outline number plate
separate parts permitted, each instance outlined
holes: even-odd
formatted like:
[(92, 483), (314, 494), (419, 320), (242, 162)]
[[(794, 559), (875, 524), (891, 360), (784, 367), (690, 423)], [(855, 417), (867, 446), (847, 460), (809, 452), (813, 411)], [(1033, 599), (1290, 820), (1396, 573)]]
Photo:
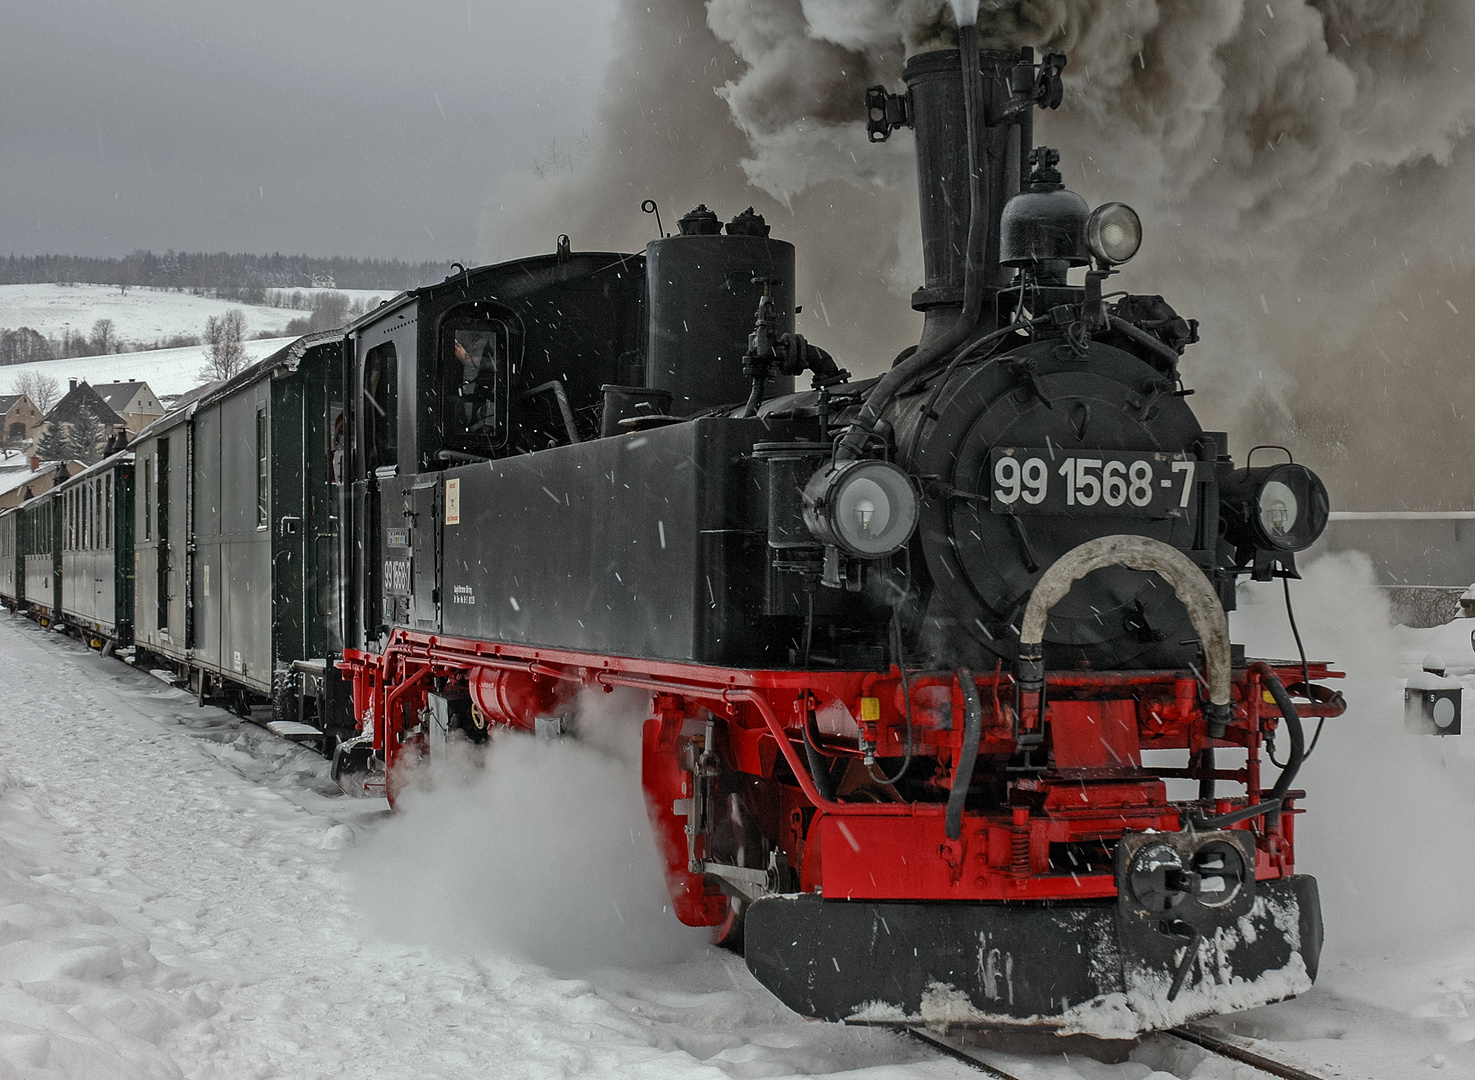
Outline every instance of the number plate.
[(995, 447), (990, 457), (990, 510), (1001, 514), (1109, 515), (1159, 518), (1187, 516), (1199, 462), (1183, 453), (1100, 451), (1073, 451), (1012, 447)]

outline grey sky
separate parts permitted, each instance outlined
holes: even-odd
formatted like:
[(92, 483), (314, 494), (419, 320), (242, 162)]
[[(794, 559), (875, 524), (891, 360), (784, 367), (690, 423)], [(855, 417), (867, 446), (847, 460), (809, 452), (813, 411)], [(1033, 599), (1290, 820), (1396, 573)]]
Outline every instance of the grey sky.
[(124, 254), (136, 248), (455, 258), (472, 251), (478, 213), (506, 170), (525, 169), (556, 140), (566, 146), (591, 124), (607, 59), (615, 0), (124, 0), (0, 0), (0, 253)]

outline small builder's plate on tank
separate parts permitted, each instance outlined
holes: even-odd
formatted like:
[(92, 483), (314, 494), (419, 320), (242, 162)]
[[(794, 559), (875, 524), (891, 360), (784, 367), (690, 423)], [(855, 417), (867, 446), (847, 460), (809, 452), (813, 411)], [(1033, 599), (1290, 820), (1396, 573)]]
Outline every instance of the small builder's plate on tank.
[(1199, 462), (1185, 454), (1147, 451), (1067, 450), (1056, 448), (994, 447), (990, 460), (990, 509), (1003, 514), (1106, 515), (1152, 518), (1180, 517), (1187, 514)]

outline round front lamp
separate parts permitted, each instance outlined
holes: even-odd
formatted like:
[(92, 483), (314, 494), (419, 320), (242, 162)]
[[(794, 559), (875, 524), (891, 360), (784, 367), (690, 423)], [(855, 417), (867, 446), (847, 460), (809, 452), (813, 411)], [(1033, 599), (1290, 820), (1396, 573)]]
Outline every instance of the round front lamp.
[(1294, 463), (1283, 463), (1275, 466), (1240, 470), (1223, 486), (1222, 497), (1240, 543), (1248, 542), (1258, 548), (1294, 552), (1308, 548), (1320, 537), (1329, 520), (1329, 498), (1324, 484), (1310, 469)]
[(883, 558), (901, 549), (909, 540), (918, 522), (918, 499), (910, 476), (896, 465), (878, 460), (857, 460), (827, 464), (812, 476), (804, 490), (804, 520), (810, 532), (824, 544), (840, 548), (854, 557), (870, 559)]
[(1119, 202), (1110, 202), (1102, 205), (1091, 212), (1086, 224), (1087, 247), (1099, 262), (1108, 265), (1117, 265), (1129, 261), (1139, 250), (1142, 240), (1142, 228), (1139, 216), (1130, 206)]

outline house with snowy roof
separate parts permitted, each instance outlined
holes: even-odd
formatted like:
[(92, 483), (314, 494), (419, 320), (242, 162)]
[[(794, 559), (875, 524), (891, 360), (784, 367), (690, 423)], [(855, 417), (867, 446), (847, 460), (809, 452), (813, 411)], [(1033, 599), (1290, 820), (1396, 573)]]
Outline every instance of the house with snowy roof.
[(112, 410), (122, 417), (129, 435), (134, 435), (167, 411), (145, 381), (117, 381), (96, 384), (92, 388)]
[(43, 419), (42, 414), (24, 393), (11, 395), (0, 395), (0, 448), (7, 450), (20, 450)]
[(83, 412), (89, 412), (103, 430), (106, 438), (110, 438), (116, 433), (127, 429), (126, 421), (93, 387), (84, 380), (71, 379), (69, 391), (45, 416), (42, 424), (35, 434), (38, 439), (50, 427), (57, 424), (75, 424)]

